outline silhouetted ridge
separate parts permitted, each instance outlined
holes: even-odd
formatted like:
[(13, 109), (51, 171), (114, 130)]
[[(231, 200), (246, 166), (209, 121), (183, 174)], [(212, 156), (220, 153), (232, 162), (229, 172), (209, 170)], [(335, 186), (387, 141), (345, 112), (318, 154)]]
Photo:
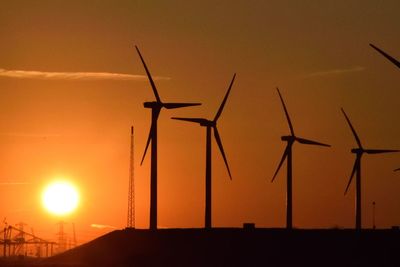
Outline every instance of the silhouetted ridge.
[(129, 229), (115, 231), (77, 248), (46, 260), (45, 262), (54, 266), (62, 266), (60, 264), (73, 264), (77, 266), (336, 266), (400, 266), (400, 262), (398, 254), (398, 246), (400, 239), (400, 230), (364, 230), (360, 231), (348, 230), (297, 230), (287, 231), (283, 229), (253, 229), (217, 228), (215, 229), (166, 229), (154, 231)]

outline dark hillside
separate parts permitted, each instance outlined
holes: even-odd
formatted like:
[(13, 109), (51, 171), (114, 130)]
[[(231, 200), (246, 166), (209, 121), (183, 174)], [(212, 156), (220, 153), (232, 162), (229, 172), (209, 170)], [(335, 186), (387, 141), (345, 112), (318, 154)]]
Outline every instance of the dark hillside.
[(157, 231), (128, 229), (115, 231), (77, 248), (45, 260), (41, 262), (39, 266), (336, 266), (400, 266), (400, 230), (365, 230), (358, 232), (351, 230), (296, 230), (288, 231), (281, 229), (242, 229), (222, 228), (213, 230), (191, 229), (166, 229)]

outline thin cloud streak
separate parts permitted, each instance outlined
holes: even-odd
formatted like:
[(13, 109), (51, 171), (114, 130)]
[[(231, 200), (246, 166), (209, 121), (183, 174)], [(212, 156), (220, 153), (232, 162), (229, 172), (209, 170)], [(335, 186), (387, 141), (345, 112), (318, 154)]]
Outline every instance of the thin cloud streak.
[(15, 185), (26, 185), (31, 184), (33, 183), (25, 182), (0, 182), (0, 186)]
[(38, 138), (56, 137), (60, 137), (62, 135), (60, 134), (41, 134), (31, 133), (13, 132), (0, 132), (0, 136), (15, 137), (21, 137)]
[(365, 70), (367, 68), (360, 66), (356, 66), (351, 68), (338, 69), (323, 71), (316, 72), (308, 74), (303, 76), (303, 78), (308, 78), (324, 76), (337, 75), (345, 74), (347, 73), (360, 72)]
[[(49, 72), (39, 71), (17, 70), (12, 70), (0, 69), (0, 77), (14, 78), (21, 79), (29, 79), (52, 80), (85, 80), (89, 81), (102, 80), (110, 80), (133, 81), (147, 81), (147, 76), (143, 75), (123, 74), (119, 73), (99, 72)], [(157, 80), (170, 80), (170, 77), (163, 77), (155, 76), (154, 79)]]
[(91, 224), (90, 226), (94, 228), (101, 229), (117, 229), (117, 227), (109, 225), (97, 224)]

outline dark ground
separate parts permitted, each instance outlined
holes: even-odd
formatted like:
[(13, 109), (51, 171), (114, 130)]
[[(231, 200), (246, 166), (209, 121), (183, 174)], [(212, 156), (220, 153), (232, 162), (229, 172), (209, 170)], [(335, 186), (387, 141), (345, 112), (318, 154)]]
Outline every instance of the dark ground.
[(59, 255), (50, 258), (37, 260), (17, 260), (5, 262), (0, 259), (0, 266), (150, 266), (333, 266), (337, 267), (348, 266), (400, 266), (400, 230), (364, 230), (360, 232), (352, 230), (296, 230), (288, 231), (281, 229), (256, 229), (218, 228), (213, 230), (195, 229), (165, 229), (156, 231), (127, 229), (114, 231), (95, 240)]

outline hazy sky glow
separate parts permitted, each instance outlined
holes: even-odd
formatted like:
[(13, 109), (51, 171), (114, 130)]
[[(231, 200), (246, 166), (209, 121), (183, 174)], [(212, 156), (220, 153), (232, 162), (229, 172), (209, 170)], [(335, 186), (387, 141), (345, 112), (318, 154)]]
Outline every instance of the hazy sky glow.
[[(368, 46), (374, 44), (400, 59), (400, 37), (398, 27), (399, 0), (297, 1), (164, 1), (52, 1), (4, 0), (0, 12), (0, 163), (0, 216), (10, 223), (27, 222), (41, 237), (56, 239), (58, 218), (45, 212), (40, 203), (40, 194), (45, 186), (55, 178), (61, 176), (70, 181), (80, 190), (80, 203), (77, 211), (63, 219), (68, 222), (75, 222), (79, 242), (87, 241), (112, 229), (126, 227), (130, 126), (135, 126), (136, 223), (139, 228), (148, 228), (150, 160), (139, 166), (150, 124), (150, 111), (143, 108), (143, 102), (155, 100), (134, 46), (138, 45), (156, 81), (162, 101), (202, 102), (202, 106), (161, 112), (159, 123), (159, 226), (164, 227), (202, 227), (204, 219), (205, 131), (198, 127), (171, 120), (171, 116), (213, 118), (234, 72), (237, 77), (218, 125), (233, 177), (231, 182), (217, 148), (213, 142), (213, 225), (239, 227), (244, 222), (252, 222), (261, 227), (283, 227), (285, 223), (285, 167), (281, 171), (274, 183), (270, 182), (285, 145), (279, 136), (290, 133), (275, 88), (280, 87), (297, 135), (331, 144), (333, 148), (325, 149), (294, 145), (293, 218), (294, 226), (305, 228), (354, 227), (354, 184), (347, 196), (343, 195), (354, 160), (349, 150), (357, 145), (339, 108), (345, 108), (365, 147), (400, 149), (399, 104), (400, 70)], [(393, 169), (400, 167), (400, 154), (387, 155), (366, 155), (362, 161), (363, 183), (363, 225), (370, 228), (372, 221), (372, 201), (376, 202), (378, 228), (400, 225), (400, 173), (394, 173)]]

